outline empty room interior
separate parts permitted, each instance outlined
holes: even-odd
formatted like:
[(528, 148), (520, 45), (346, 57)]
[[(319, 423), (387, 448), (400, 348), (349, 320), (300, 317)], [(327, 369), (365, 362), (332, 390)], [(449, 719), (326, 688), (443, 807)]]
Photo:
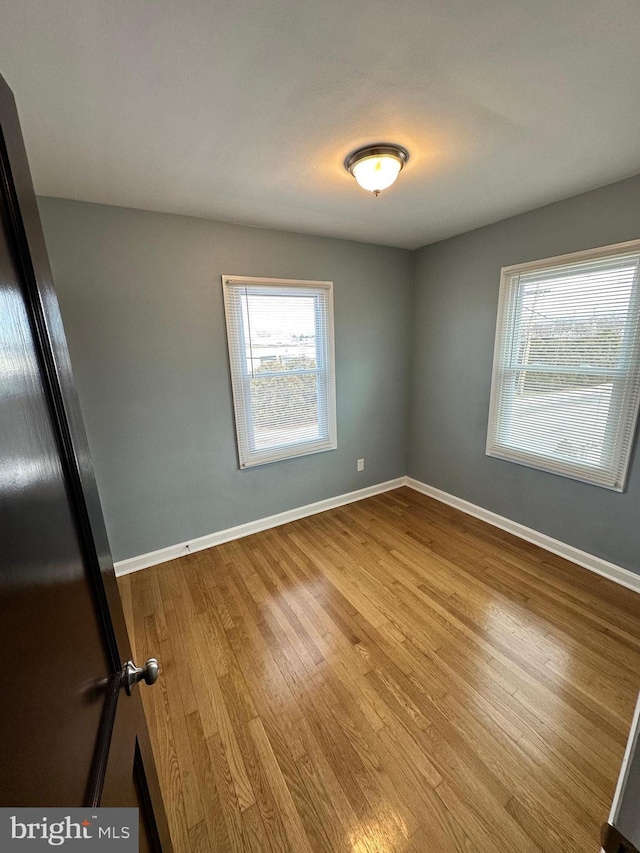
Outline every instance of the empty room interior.
[[(24, 273), (25, 312), (37, 356), (18, 356), (11, 300), (0, 301), (0, 462), (0, 527), (7, 595), (3, 660), (40, 658), (51, 676), (47, 689), (34, 667), (1, 712), (1, 807), (139, 808), (140, 849), (182, 853), (587, 853), (637, 853), (640, 843), (640, 462), (636, 439), (640, 393), (640, 8), (635, 0), (427, 0), (423, 2), (155, 0), (3, 0), (0, 12), (0, 72), (18, 107), (14, 124), (2, 124), (1, 177), (8, 263)], [(18, 440), (31, 429), (16, 376), (41, 370), (66, 499), (82, 544), (74, 561), (54, 561), (46, 536), (62, 536), (63, 525), (46, 488), (26, 503), (45, 466), (43, 432), (35, 427), (32, 457)], [(71, 614), (82, 577), (98, 624), (95, 642)]]

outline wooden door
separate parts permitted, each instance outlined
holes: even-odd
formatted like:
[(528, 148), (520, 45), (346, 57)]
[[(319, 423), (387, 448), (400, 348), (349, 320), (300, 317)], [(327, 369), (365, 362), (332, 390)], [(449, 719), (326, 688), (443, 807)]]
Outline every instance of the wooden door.
[(5, 82), (0, 77), (0, 660), (2, 683), (0, 710), (0, 806), (140, 806), (143, 849), (171, 849), (139, 695), (141, 685), (126, 693), (122, 676), (131, 654), (68, 355), (13, 98)]

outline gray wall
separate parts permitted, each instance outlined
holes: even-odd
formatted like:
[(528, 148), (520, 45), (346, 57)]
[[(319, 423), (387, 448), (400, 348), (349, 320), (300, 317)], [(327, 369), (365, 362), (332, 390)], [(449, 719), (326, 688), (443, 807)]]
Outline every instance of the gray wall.
[[(123, 559), (403, 475), (406, 470), (406, 452), (412, 264), (410, 251), (44, 197), (39, 205), (114, 558)], [(338, 450), (240, 471), (237, 462), (220, 278), (224, 274), (334, 280), (338, 432)], [(365, 472), (355, 472), (358, 457), (366, 457)]]
[[(621, 494), (485, 456), (485, 446), (500, 267), (640, 237), (640, 176), (418, 250), (414, 252), (168, 215), (54, 199), (39, 199), (39, 203), (115, 560), (126, 558), (405, 474), (640, 573), (640, 462), (633, 460), (626, 492)], [(221, 273), (335, 281), (338, 430), (339, 450), (241, 471), (237, 464), (220, 280)], [(356, 458), (366, 457), (365, 472), (356, 473)]]
[(501, 267), (585, 249), (640, 238), (640, 175), (421, 249), (415, 253), (415, 281), (411, 403), (408, 475), (622, 566), (640, 573), (640, 453), (632, 463), (626, 492), (622, 494), (485, 456), (485, 448), (496, 316)]

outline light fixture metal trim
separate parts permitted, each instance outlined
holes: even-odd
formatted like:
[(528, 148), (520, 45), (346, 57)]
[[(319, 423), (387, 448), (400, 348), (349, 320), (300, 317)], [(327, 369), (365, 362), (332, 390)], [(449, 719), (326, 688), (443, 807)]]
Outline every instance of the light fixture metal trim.
[[(380, 143), (372, 145), (366, 146), (357, 149), (352, 152), (345, 158), (344, 165), (346, 170), (358, 181), (359, 185), (366, 189), (359, 179), (355, 172), (357, 165), (368, 159), (383, 157), (388, 157), (393, 159), (399, 164), (398, 173), (402, 170), (409, 158), (409, 152), (402, 146), (392, 143)], [(377, 196), (383, 187), (379, 189), (370, 190)], [(395, 176), (391, 182), (392, 184), (395, 180)]]
[(409, 152), (404, 147), (389, 143), (361, 147), (352, 152), (345, 158), (344, 165), (347, 170), (353, 175), (353, 167), (361, 160), (367, 157), (388, 155), (398, 159), (401, 164), (401, 169), (405, 165), (409, 158)]

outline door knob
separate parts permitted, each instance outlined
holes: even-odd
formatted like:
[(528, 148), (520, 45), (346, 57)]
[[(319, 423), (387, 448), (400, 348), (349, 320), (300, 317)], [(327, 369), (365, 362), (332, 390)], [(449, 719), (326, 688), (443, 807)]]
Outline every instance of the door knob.
[(147, 685), (152, 685), (157, 681), (159, 674), (159, 664), (156, 658), (149, 658), (142, 667), (137, 667), (132, 661), (128, 661), (125, 665), (124, 670), (124, 684), (127, 694), (131, 695), (132, 688), (139, 682), (144, 680)]

